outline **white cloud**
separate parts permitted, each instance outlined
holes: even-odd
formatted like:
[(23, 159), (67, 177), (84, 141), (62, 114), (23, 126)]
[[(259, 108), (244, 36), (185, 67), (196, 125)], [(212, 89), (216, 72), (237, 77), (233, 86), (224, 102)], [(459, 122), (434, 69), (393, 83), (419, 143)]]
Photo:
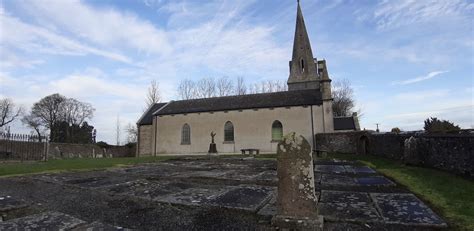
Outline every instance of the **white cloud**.
[(416, 83), (427, 80), (431, 79), (440, 75), (449, 72), (447, 71), (434, 71), (427, 74), (428, 75), (421, 76), (414, 78), (401, 81), (393, 82), (394, 85), (406, 85)]
[(121, 49), (124, 47), (132, 48), (145, 53), (164, 54), (169, 54), (171, 47), (164, 31), (156, 28), (153, 24), (140, 18), (136, 15), (128, 12), (124, 13), (111, 8), (94, 8), (80, 1), (48, 0), (48, 5), (42, 1), (38, 0), (25, 2), (23, 7), (33, 15), (40, 19), (48, 22), (83, 39), (101, 46), (108, 47), (115, 47)]
[(400, 101), (408, 102), (407, 101), (412, 103), (415, 101), (429, 100), (435, 98), (445, 97), (449, 95), (450, 91), (451, 90), (444, 89), (440, 89), (442, 90), (432, 90), (424, 91), (408, 92), (396, 94), (393, 98)]
[(380, 2), (377, 8), (373, 13), (373, 17), (377, 22), (377, 27), (380, 29), (390, 29), (405, 26), (410, 24), (427, 22), (435, 20), (439, 21), (444, 20), (453, 20), (460, 19), (466, 22), (472, 15), (474, 8), (474, 3), (463, 0), (400, 0), (398, 1), (384, 1)]
[(17, 18), (13, 17), (2, 11), (0, 14), (0, 23), (2, 31), (0, 38), (2, 53), (4, 49), (10, 48), (23, 50), (24, 52), (37, 54), (40, 53), (66, 55), (83, 55), (92, 54), (123, 62), (131, 62), (126, 56), (116, 53), (103, 50), (86, 45), (53, 32), (47, 29), (29, 24), (23, 22)]

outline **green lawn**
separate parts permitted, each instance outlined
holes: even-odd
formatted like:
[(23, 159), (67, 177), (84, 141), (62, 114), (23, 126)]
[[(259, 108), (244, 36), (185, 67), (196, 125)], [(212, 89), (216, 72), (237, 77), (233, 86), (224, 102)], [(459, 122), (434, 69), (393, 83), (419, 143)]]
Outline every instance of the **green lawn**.
[(349, 160), (359, 160), (364, 163), (396, 181), (410, 190), (427, 202), (439, 213), (447, 219), (453, 229), (466, 230), (474, 230), (474, 181), (470, 180), (445, 172), (427, 168), (408, 166), (396, 161), (372, 156), (367, 156), (340, 154), (329, 154), (327, 158), (333, 158)]
[(134, 158), (136, 157), (128, 158), (106, 158), (96, 159), (88, 158), (76, 159), (54, 160), (50, 160), (46, 162), (11, 163), (0, 163), (0, 176), (4, 176), (28, 174), (34, 173), (47, 172), (55, 172), (77, 170), (86, 170), (101, 169), (120, 166), (127, 165), (142, 163), (146, 163), (162, 161), (174, 157), (168, 156), (162, 157), (148, 157)]

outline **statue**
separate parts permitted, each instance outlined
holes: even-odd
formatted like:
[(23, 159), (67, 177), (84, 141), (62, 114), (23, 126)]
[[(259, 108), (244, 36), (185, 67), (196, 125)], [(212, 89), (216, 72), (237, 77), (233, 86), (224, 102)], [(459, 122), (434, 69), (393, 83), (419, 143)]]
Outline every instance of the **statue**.
[(212, 131), (210, 135), (211, 135), (212, 140), (211, 143), (214, 144), (214, 138), (216, 134), (216, 133)]
[(211, 142), (208, 153), (211, 154), (217, 154), (218, 152), (217, 153), (217, 148), (215, 142), (214, 143), (214, 138), (216, 134), (216, 133), (212, 131), (210, 134), (211, 136)]

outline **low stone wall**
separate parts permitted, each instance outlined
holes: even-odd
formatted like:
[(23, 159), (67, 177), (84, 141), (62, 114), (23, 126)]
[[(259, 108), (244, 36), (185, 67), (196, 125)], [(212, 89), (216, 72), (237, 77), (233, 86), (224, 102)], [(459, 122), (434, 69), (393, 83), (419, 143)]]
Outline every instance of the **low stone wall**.
[(56, 143), (49, 143), (48, 155), (48, 159), (56, 159), (79, 158), (93, 158), (116, 157), (131, 157), (135, 156), (135, 150), (133, 147), (121, 146), (110, 146), (106, 148), (102, 148), (97, 145), (93, 144), (78, 144)]
[(358, 132), (316, 134), (316, 149), (319, 151), (361, 154), (361, 155), (368, 154), (402, 161), (408, 164), (435, 168), (470, 177), (474, 177), (474, 135), (470, 134), (450, 134), (436, 135), (418, 134), (370, 133), (361, 131)]

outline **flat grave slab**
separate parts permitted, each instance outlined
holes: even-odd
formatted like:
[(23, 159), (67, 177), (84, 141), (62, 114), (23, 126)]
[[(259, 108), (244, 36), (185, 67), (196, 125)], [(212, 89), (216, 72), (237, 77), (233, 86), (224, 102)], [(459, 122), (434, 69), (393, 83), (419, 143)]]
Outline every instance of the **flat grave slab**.
[(3, 222), (0, 222), (0, 230), (5, 231), (30, 230), (65, 230), (74, 228), (87, 222), (81, 220), (63, 213), (55, 212), (47, 212), (45, 213), (37, 214)]
[(341, 175), (327, 174), (322, 174), (321, 179), (321, 185), (325, 185), (342, 186), (356, 186), (356, 183), (353, 177)]
[(23, 208), (27, 206), (27, 204), (23, 201), (16, 199), (13, 197), (8, 195), (2, 196), (4, 195), (0, 195), (0, 212), (4, 212), (17, 209)]
[(355, 178), (356, 181), (358, 185), (363, 186), (395, 186), (396, 184), (385, 177), (381, 176), (372, 176), (368, 177), (359, 177)]
[(94, 222), (89, 224), (81, 225), (71, 230), (74, 231), (131, 231), (131, 229), (120, 227), (113, 226), (101, 223), (102, 222)]
[(188, 188), (192, 187), (192, 185), (180, 184), (177, 182), (171, 183), (166, 181), (158, 182), (145, 180), (141, 180), (131, 181), (102, 188), (100, 189), (109, 193), (125, 195), (139, 197), (143, 199), (156, 200), (165, 196), (182, 190)]
[(207, 203), (216, 206), (235, 209), (239, 209), (252, 211), (256, 211), (263, 206), (267, 202), (271, 199), (273, 192), (277, 189), (267, 187), (251, 186), (241, 186), (230, 190), (211, 200)]
[(179, 204), (193, 206), (201, 206), (208, 205), (210, 201), (231, 190), (233, 188), (229, 187), (216, 186), (208, 185), (208, 187), (203, 186), (195, 188), (191, 188), (161, 197), (155, 199), (156, 201), (161, 202), (175, 204)]
[(445, 227), (446, 223), (426, 205), (413, 194), (399, 194), (371, 193), (370, 195), (381, 213), (382, 216), (386, 222), (407, 225), (418, 225), (440, 227)]
[(253, 178), (257, 181), (265, 181), (272, 182), (276, 184), (278, 181), (278, 179), (276, 171), (270, 170), (272, 171), (265, 171), (260, 173)]
[(374, 174), (377, 172), (371, 168), (367, 166), (360, 166), (348, 165), (344, 165), (345, 168), (348, 173), (359, 174)]
[(318, 205), (319, 212), (327, 219), (334, 221), (346, 221), (369, 222), (378, 221), (382, 220), (375, 207), (371, 201), (369, 195), (366, 193), (360, 192), (338, 191), (334, 191), (322, 190), (320, 203)]
[(345, 173), (346, 171), (344, 167), (345, 166), (339, 165), (316, 165), (314, 166), (314, 170), (315, 172), (328, 173)]

